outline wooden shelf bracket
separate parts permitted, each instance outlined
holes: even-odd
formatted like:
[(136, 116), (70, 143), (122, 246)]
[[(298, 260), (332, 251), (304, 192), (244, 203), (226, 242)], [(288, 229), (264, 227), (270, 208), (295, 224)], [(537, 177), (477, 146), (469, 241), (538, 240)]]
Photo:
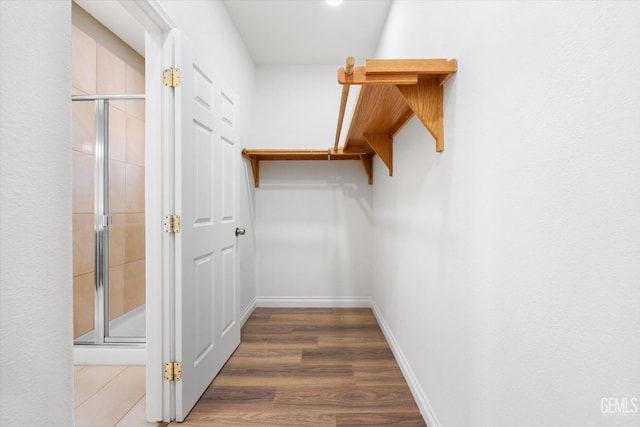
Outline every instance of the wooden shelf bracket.
[(368, 184), (371, 185), (373, 184), (373, 164), (372, 155), (366, 155), (364, 154), (360, 156), (360, 157), (363, 163), (366, 172), (368, 177)]
[(365, 134), (364, 137), (370, 147), (380, 158), (389, 170), (389, 176), (393, 176), (393, 148), (392, 143), (393, 141), (391, 136), (387, 134)]
[[(443, 114), (443, 86), (457, 70), (457, 61), (442, 59), (405, 59), (403, 60), (367, 60), (364, 67), (356, 67), (353, 75), (349, 76), (340, 70), (338, 72), (338, 82), (344, 85), (361, 84), (360, 92), (345, 145), (345, 151), (349, 151), (350, 147), (360, 147), (364, 141), (368, 141), (365, 134), (386, 134), (392, 138), (404, 125), (415, 114), (434, 138), (437, 153), (444, 150)], [(390, 169), (389, 164), (380, 156)]]
[[(339, 84), (343, 85), (336, 135), (333, 147), (326, 150), (273, 150), (269, 149), (253, 150), (243, 149), (243, 155), (250, 160), (253, 174), (255, 187), (259, 187), (259, 166), (261, 161), (274, 160), (361, 160), (368, 177), (369, 184), (373, 184), (373, 155), (378, 155), (389, 170), (389, 175), (393, 176), (393, 137), (415, 114), (435, 140), (435, 151), (442, 152), (444, 147), (443, 102), (443, 86), (457, 71), (457, 61), (444, 59), (413, 59), (367, 60), (364, 66), (355, 67), (354, 57), (348, 57), (345, 66), (338, 69), (337, 78)], [(350, 85), (361, 85), (360, 89), (347, 135), (343, 147), (339, 147), (340, 136), (349, 89)]]
[(443, 114), (443, 88), (436, 79), (431, 79), (421, 78), (416, 85), (408, 86), (396, 86), (413, 112), (419, 119), (434, 138), (437, 152), (443, 151), (444, 147)]
[(248, 156), (245, 154), (246, 149), (243, 149), (243, 155), (244, 155), (249, 158), (251, 165), (253, 175), (254, 179), (254, 184), (256, 188), (259, 187), (259, 161), (257, 157), (253, 156), (254, 157)]

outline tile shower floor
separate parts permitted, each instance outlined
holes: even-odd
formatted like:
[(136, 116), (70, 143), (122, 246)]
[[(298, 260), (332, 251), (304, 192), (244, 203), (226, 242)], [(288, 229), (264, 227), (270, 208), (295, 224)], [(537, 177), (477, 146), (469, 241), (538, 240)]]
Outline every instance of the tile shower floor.
[(109, 427), (166, 426), (166, 423), (148, 423), (145, 419), (146, 406), (145, 397), (145, 366), (119, 366), (77, 365), (74, 369), (75, 401), (75, 427)]

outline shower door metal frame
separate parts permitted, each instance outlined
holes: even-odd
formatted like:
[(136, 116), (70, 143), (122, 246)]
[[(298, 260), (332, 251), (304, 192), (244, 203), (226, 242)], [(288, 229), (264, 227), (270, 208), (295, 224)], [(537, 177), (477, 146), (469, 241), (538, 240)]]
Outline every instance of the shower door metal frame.
[(74, 342), (74, 345), (121, 345), (144, 344), (146, 341), (145, 337), (109, 337), (109, 228), (112, 224), (112, 216), (109, 210), (109, 100), (145, 100), (145, 94), (135, 94), (131, 95), (72, 95), (72, 101), (95, 101), (95, 165), (94, 232), (95, 238), (94, 261), (94, 283), (95, 287), (94, 302), (94, 342)]

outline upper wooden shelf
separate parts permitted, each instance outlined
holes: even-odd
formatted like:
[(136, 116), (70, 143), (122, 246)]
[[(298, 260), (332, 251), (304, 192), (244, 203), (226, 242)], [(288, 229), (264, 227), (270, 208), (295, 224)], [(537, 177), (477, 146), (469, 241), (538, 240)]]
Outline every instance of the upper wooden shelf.
[[(338, 81), (343, 87), (334, 147), (326, 150), (243, 150), (243, 155), (251, 161), (254, 176), (255, 186), (259, 187), (259, 162), (267, 160), (361, 160), (369, 178), (369, 184), (373, 184), (372, 157), (376, 153), (389, 169), (389, 175), (393, 174), (393, 137), (408, 121), (415, 114), (434, 138), (436, 151), (443, 151), (444, 146), (443, 123), (443, 85), (457, 70), (457, 60), (440, 59), (367, 60), (364, 66), (354, 67), (354, 58), (348, 57), (346, 67), (338, 69)], [(349, 88), (352, 84), (361, 86), (344, 147), (338, 146)]]

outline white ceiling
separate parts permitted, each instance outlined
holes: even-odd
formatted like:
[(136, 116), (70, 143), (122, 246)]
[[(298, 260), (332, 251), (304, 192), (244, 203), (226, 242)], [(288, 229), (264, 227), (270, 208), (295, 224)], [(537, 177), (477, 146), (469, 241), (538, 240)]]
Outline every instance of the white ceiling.
[(358, 64), (373, 56), (387, 17), (391, 0), (346, 0), (337, 6), (330, 6), (323, 0), (224, 0), (227, 9), (246, 45), (256, 65), (332, 64), (343, 64), (347, 56), (354, 56)]
[[(387, 17), (391, 0), (344, 0), (339, 6), (330, 6), (323, 0), (223, 0), (228, 11), (247, 47), (256, 65), (297, 65), (320, 64), (343, 64), (347, 56), (354, 56), (358, 64), (373, 56)], [(144, 30), (117, 0), (73, 0), (102, 23), (144, 57)]]

